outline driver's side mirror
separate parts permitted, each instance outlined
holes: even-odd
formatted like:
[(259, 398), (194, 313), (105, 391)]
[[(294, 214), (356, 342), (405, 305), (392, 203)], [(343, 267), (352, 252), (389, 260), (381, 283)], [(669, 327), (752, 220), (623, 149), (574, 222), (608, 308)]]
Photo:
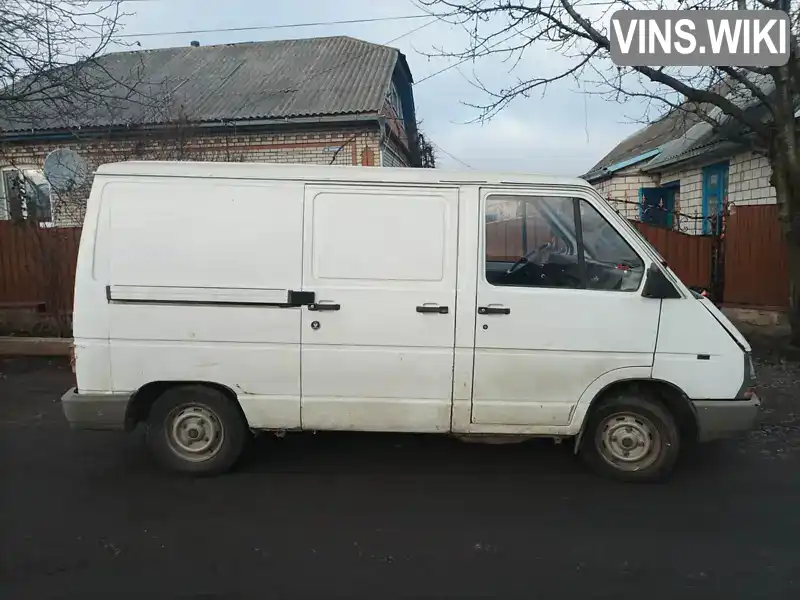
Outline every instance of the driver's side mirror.
[(646, 279), (642, 293), (643, 297), (659, 299), (667, 299), (682, 298), (681, 294), (669, 280), (659, 266), (655, 263), (651, 263), (647, 273)]

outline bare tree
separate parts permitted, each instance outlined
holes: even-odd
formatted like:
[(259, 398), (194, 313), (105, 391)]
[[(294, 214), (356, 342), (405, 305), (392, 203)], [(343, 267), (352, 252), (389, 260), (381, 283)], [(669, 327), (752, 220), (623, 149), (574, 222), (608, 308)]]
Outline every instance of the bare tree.
[(422, 168), (435, 168), (436, 164), (436, 155), (434, 146), (421, 131), (418, 134), (418, 142), (420, 150)]
[[(800, 2), (783, 0), (602, 0), (417, 0), (423, 7), (464, 28), (469, 40), (465, 47), (457, 49), (439, 48), (435, 54), (463, 62), (489, 56), (501, 57), (510, 65), (512, 74), (521, 73), (512, 84), (498, 89), (491, 89), (476, 77), (474, 83), (487, 94), (487, 102), (477, 106), (479, 119), (491, 118), (514, 100), (538, 91), (544, 94), (549, 84), (563, 80), (579, 82), (584, 89), (616, 101), (640, 99), (645, 107), (641, 119), (647, 122), (669, 110), (678, 110), (695, 123), (700, 123), (724, 138), (742, 144), (743, 149), (759, 152), (767, 157), (772, 168), (771, 183), (776, 189), (780, 218), (788, 247), (790, 288), (790, 319), (795, 343), (800, 344), (800, 165), (798, 129), (795, 116), (800, 80), (800, 66), (797, 36), (800, 19)], [(611, 62), (608, 16), (621, 9), (650, 10), (679, 8), (707, 10), (760, 9), (780, 10), (788, 13), (791, 21), (791, 57), (787, 66), (738, 68), (718, 67), (618, 67)], [(532, 75), (530, 60), (522, 70), (518, 64), (532, 49), (552, 51), (553, 61), (537, 61)]]
[[(106, 55), (113, 43), (119, 45), (118, 35), (123, 18), (120, 0), (0, 0), (0, 134), (6, 134), (0, 142), (0, 159), (4, 168), (0, 174), (5, 198), (0, 197), (0, 210), (5, 206), (10, 225), (19, 229), (18, 238), (28, 241), (16, 250), (26, 254), (16, 257), (19, 271), (26, 271), (27, 280), (35, 282), (40, 295), (36, 300), (46, 305), (46, 329), (61, 336), (69, 332), (71, 307), (63, 306), (72, 276), (71, 253), (77, 246), (78, 229), (69, 226), (82, 224), (91, 178), (83, 176), (78, 184), (67, 189), (56, 189), (43, 174), (41, 161), (47, 152), (58, 147), (71, 147), (86, 155), (92, 172), (101, 162), (138, 157), (189, 159), (191, 132), (182, 117), (175, 117), (168, 82), (150, 82), (143, 79), (144, 68), (141, 60), (122, 67)], [(132, 102), (139, 106), (138, 115), (142, 125), (157, 123), (164, 124), (157, 134), (132, 128), (130, 139), (117, 145), (118, 151), (99, 157), (92, 137), (83, 128), (105, 123), (121, 123)], [(39, 151), (17, 153), (17, 144), (8, 141), (6, 135), (30, 130), (53, 130), (68, 133), (69, 137)]]
[(86, 117), (116, 101), (140, 96), (135, 77), (121, 79), (111, 75), (98, 60), (117, 39), (122, 19), (121, 0), (108, 0), (104, 2), (77, 0), (0, 0), (0, 128), (19, 127), (41, 128), (45, 124), (63, 127), (79, 126)]
[[(38, 129), (71, 129), (79, 127), (100, 110), (104, 110), (116, 100), (134, 97), (135, 76), (124, 82), (109, 76), (97, 61), (115, 40), (123, 16), (119, 0), (108, 0), (104, 2), (76, 0), (0, 0), (0, 133)], [(31, 168), (15, 169), (4, 142), (0, 140), (0, 153), (7, 168), (1, 174), (8, 218), (27, 231), (36, 242), (23, 247), (26, 256), (17, 257), (20, 265), (31, 265), (35, 275), (43, 275), (42, 298), (55, 318), (57, 333), (62, 333), (62, 307), (58, 305), (61, 285), (52, 269), (64, 254), (63, 232), (50, 232), (39, 228), (40, 224), (51, 220), (59, 202), (40, 170)]]

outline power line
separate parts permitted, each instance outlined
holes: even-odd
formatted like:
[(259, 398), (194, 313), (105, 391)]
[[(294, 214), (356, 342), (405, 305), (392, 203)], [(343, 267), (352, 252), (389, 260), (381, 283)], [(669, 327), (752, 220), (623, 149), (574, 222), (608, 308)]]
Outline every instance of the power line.
[[(478, 58), (478, 56), (468, 56), (431, 74), (430, 74), (415, 82), (416, 86), (436, 76), (473, 59)], [(535, 24), (532, 24), (480, 50), (483, 52), (494, 48), (533, 28)], [(590, 6), (605, 6), (617, 4), (619, 0), (609, 1), (600, 1), (581, 3), (575, 3), (575, 8)], [(626, 0), (631, 4), (647, 3), (652, 0)]]
[[(205, 29), (195, 30), (148, 32), (115, 35), (114, 38), (128, 38), (211, 33), (252, 31), (324, 26), (333, 25), (361, 24), (365, 23), (399, 21), (433, 17), (446, 23), (445, 18), (454, 14), (436, 15), (428, 12), (427, 14), (407, 15), (358, 19), (313, 22), (289, 24)], [(588, 6), (609, 6), (622, 2), (618, 0), (600, 0), (596, 1), (574, 4), (576, 8)], [(122, 3), (141, 2), (163, 2), (168, 0), (118, 0)], [(111, 4), (117, 0), (83, 0), (89, 3), (98, 3)], [(632, 4), (649, 3), (654, 0), (626, 0)], [(104, 36), (88, 36), (81, 39), (100, 39)]]
[[(300, 23), (256, 26), (205, 29), (193, 30), (148, 32), (114, 35), (114, 38), (133, 38), (159, 36), (181, 35), (211, 33), (252, 31), (325, 26), (370, 23), (430, 18), (430, 15), (402, 15), (404, 16), (383, 17), (329, 21), (310, 22)], [(100, 39), (104, 36), (88, 36), (81, 39)], [(138, 1), (157, 1), (155, 0), (134, 0)]]
[[(397, 21), (427, 18), (433, 18), (449, 23), (443, 19), (454, 14), (437, 15), (431, 13), (427, 14), (405, 15), (386, 17), (313, 22), (287, 24), (207, 29), (152, 32), (145, 32), (130, 34), (119, 34), (113, 37), (118, 38), (151, 37), (177, 35), (188, 35), (210, 33), (237, 32), (325, 26)], [(574, 7), (597, 6), (608, 6), (622, 2), (618, 0), (604, 0), (584, 3), (576, 3)], [(163, 2), (168, 0), (118, 0), (123, 3), (132, 2)], [(116, 0), (84, 0), (90, 3), (103, 3), (110, 4)], [(634, 4), (651, 2), (653, 0), (627, 0), (627, 2)], [(87, 36), (80, 39), (101, 39), (105, 36)]]
[(437, 143), (430, 140), (430, 144), (432, 145), (449, 157), (462, 165), (470, 169), (474, 170), (474, 167), (465, 162), (446, 150)]
[(313, 74), (300, 82), (296, 85), (301, 85), (331, 71), (338, 69), (343, 66), (368, 54), (382, 49), (383, 46), (387, 46), (424, 28), (436, 22), (436, 19), (432, 19), (426, 23), (410, 30), (382, 44), (375, 48), (370, 48), (363, 52), (357, 54), (333, 66)]
[[(432, 140), (428, 140), (431, 145), (436, 147), (443, 153), (462, 165), (474, 170), (472, 166), (457, 157)], [(394, 121), (402, 125), (405, 123), (403, 119), (396, 117), (384, 116), (385, 120)], [(349, 143), (350, 139), (349, 141), (345, 143)]]
[[(163, 32), (149, 32), (137, 34), (127, 34), (116, 36), (121, 38), (144, 37), (166, 35), (175, 35), (224, 32), (263, 30), (302, 27), (379, 22), (417, 19), (426, 18), (431, 19), (422, 25), (406, 32), (384, 43), (384, 46), (391, 44), (428, 26), (441, 19), (441, 16), (421, 15), (409, 15), (401, 16), (321, 22), (314, 22), (294, 24), (287, 24), (233, 28), (218, 28), (203, 30), (194, 30)], [(332, 70), (337, 69), (369, 52), (375, 50), (371, 49), (366, 52), (359, 54), (328, 69), (318, 72), (307, 78), (302, 83), (307, 82)], [(435, 142), (431, 141), (432, 145), (456, 162), (470, 169), (475, 169), (471, 165), (460, 159)], [(121, 0), (125, 2), (151, 2), (160, 0)], [(87, 0), (91, 2), (101, 2), (109, 0)], [(439, 73), (424, 78), (428, 79)]]
[[(432, 18), (431, 20), (400, 35), (388, 41), (381, 45), (377, 45), (362, 52), (356, 54), (328, 68), (317, 72), (296, 83), (298, 87), (316, 78), (332, 71), (336, 70), (353, 61), (361, 58), (373, 52), (381, 50), (385, 47), (426, 27), (436, 22), (437, 18)], [(281, 91), (271, 92), (259, 99), (285, 93), (282, 89)], [(250, 106), (246, 105), (243, 109)]]
[[(123, 4), (141, 2), (156, 2), (179, 1), (177, 0), (82, 0), (87, 3), (102, 4), (114, 4), (118, 2)], [(577, 2), (573, 4), (574, 7), (587, 6), (607, 6), (615, 4), (623, 4), (622, 0), (598, 0), (591, 2)], [(627, 0), (628, 3), (634, 4), (647, 3), (653, 0)]]
[[(475, 58), (478, 56), (469, 56), (424, 77), (414, 84), (418, 85), (438, 75), (458, 66)], [(483, 51), (490, 50), (505, 42), (506, 42), (532, 28), (533, 24), (523, 29), (484, 48)]]
[(81, 0), (84, 2), (91, 4), (114, 4), (118, 3), (123, 4), (141, 2), (157, 2), (172, 1), (170, 0)]

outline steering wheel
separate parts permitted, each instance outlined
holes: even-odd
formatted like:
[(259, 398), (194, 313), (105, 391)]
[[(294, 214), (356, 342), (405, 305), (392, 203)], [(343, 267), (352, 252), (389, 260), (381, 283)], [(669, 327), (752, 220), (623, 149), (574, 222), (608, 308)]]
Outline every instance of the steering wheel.
[(549, 242), (542, 245), (530, 251), (523, 256), (518, 259), (512, 265), (505, 273), (509, 275), (517, 271), (523, 265), (529, 263), (531, 258), (537, 254), (550, 246)]

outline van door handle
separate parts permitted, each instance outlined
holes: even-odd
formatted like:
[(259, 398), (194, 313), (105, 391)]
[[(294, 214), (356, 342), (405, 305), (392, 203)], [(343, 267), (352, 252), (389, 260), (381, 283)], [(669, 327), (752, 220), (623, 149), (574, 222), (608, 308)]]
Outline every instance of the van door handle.
[(337, 311), (341, 308), (339, 304), (321, 302), (323, 303), (313, 303), (308, 305), (308, 311)]
[(478, 308), (478, 314), (502, 314), (506, 315), (511, 313), (510, 308), (499, 306), (482, 306)]
[(448, 314), (450, 309), (446, 306), (442, 306), (430, 304), (428, 305), (422, 305), (416, 307), (416, 312), (421, 313), (429, 313)]

